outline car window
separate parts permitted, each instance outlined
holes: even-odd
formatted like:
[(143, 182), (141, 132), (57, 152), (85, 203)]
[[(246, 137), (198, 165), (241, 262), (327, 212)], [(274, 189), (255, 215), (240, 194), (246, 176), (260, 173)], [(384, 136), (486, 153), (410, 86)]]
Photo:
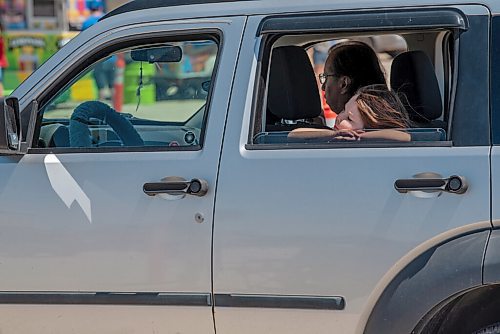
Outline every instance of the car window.
[(442, 146), (448, 139), (448, 117), (450, 113), (446, 99), (449, 95), (453, 63), (450, 59), (448, 39), (442, 37), (448, 32), (420, 31), (415, 33), (367, 34), (358, 36), (334, 34), (288, 35), (266, 39), (263, 46), (265, 55), (256, 96), (261, 101), (257, 105), (250, 144), (263, 145), (268, 144), (290, 146), (301, 143), (334, 145), (340, 143), (371, 144), (377, 142), (385, 145), (406, 143)]
[(114, 53), (97, 61), (79, 74), (41, 108), (42, 119), (37, 147), (44, 148), (62, 147), (71, 148), (128, 147), (141, 147), (154, 146), (167, 147), (200, 146), (208, 96), (217, 56), (218, 48), (216, 41), (205, 39), (203, 40), (180, 41), (128, 48)]

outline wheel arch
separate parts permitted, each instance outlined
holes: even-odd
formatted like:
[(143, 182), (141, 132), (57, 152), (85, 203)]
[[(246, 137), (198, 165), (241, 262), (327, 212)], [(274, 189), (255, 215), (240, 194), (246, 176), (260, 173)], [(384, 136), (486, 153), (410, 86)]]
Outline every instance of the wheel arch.
[(457, 294), (440, 303), (429, 312), (419, 323), (411, 333), (418, 334), (445, 334), (443, 333), (471, 334), (482, 328), (500, 321), (500, 315), (498, 311), (500, 308), (500, 284), (487, 284)]
[(469, 291), (482, 285), (482, 267), (485, 249), (490, 233), (491, 226), (489, 220), (457, 228), (441, 234), (423, 243), (414, 249), (397, 262), (380, 281), (370, 297), (363, 314), (357, 332), (366, 334), (383, 333), (413, 333), (414, 330), (429, 313), (439, 305), (446, 305), (442, 301), (451, 301)]

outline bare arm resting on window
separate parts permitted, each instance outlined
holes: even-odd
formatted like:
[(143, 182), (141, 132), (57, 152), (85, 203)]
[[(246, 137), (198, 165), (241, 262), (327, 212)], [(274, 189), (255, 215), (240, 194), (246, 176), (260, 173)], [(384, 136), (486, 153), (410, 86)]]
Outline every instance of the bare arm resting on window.
[(305, 128), (300, 128), (292, 131), (288, 134), (288, 138), (301, 139), (311, 139), (316, 138), (350, 140), (373, 139), (378, 139), (399, 141), (406, 142), (411, 141), (411, 135), (401, 130), (389, 129), (384, 129), (367, 132), (360, 130), (336, 130)]

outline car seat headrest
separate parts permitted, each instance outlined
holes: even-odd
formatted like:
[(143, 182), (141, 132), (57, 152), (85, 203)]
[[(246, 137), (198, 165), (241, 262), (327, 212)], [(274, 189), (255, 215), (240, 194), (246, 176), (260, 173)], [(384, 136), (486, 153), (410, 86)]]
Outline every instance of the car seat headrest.
[(308, 56), (306, 52), (303, 48), (296, 46), (275, 47), (272, 54), (270, 74), (269, 78), (268, 101), (267, 107), (271, 113), (281, 119), (291, 120), (308, 119), (317, 117), (322, 113), (320, 97), (314, 72)]
[(403, 93), (406, 97), (408, 106), (407, 107), (408, 113), (411, 120), (416, 123), (428, 123), (440, 117), (443, 109), (441, 95), (438, 83), (432, 63), (428, 56), (423, 51), (417, 50), (402, 53), (395, 57), (391, 66), (391, 88), (398, 93)]
[(69, 134), (69, 130), (65, 125), (58, 123), (51, 124), (45, 125), (40, 128), (40, 141), (41, 147), (70, 147)]

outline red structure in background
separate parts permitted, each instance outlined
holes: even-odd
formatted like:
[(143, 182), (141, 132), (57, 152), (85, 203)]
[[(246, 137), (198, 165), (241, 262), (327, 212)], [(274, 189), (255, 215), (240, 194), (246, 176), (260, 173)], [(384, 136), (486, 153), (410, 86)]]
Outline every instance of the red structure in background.
[(125, 61), (123, 53), (117, 54), (116, 67), (115, 78), (114, 83), (113, 106), (117, 112), (121, 112), (123, 104), (124, 98), (124, 77)]
[(325, 97), (325, 92), (322, 90), (320, 90), (321, 94), (321, 98), (322, 106), (324, 113), (325, 121), (326, 125), (332, 128), (333, 128), (337, 114), (333, 111), (331, 109), (327, 103)]

